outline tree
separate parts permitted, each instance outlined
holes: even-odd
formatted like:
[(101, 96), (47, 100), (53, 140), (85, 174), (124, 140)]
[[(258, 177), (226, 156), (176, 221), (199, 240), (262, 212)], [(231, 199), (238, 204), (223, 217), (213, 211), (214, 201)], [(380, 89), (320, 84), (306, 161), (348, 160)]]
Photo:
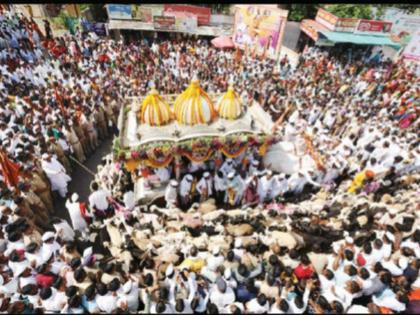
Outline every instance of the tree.
[(329, 12), (335, 15), (340, 18), (347, 18), (368, 19), (372, 19), (373, 16), (372, 11), (372, 6), (370, 5), (366, 5), (344, 4), (334, 4), (332, 5), (324, 5), (323, 7)]
[(304, 19), (311, 19), (315, 18), (319, 5), (317, 4), (288, 4), (285, 8), (289, 11), (288, 20), (291, 21), (295, 21), (299, 22)]
[(402, 10), (404, 14), (412, 14), (419, 13), (420, 9), (418, 5), (408, 4), (376, 4), (375, 7), (377, 7), (378, 11), (377, 12), (377, 17), (379, 18), (383, 17), (387, 8), (394, 8)]

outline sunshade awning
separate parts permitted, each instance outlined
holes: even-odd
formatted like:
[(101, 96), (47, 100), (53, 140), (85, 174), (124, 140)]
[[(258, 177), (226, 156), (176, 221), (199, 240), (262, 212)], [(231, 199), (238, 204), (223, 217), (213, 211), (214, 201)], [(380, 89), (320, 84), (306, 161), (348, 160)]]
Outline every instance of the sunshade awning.
[(401, 45), (391, 40), (389, 36), (385, 36), (363, 35), (351, 33), (324, 31), (318, 32), (327, 39), (332, 42), (337, 43), (350, 43), (364, 45), (371, 45), (380, 46), (384, 45), (393, 47), (398, 49)]
[(234, 44), (230, 36), (220, 36), (218, 37), (213, 39), (211, 42), (215, 47), (220, 48), (233, 48), (234, 46)]

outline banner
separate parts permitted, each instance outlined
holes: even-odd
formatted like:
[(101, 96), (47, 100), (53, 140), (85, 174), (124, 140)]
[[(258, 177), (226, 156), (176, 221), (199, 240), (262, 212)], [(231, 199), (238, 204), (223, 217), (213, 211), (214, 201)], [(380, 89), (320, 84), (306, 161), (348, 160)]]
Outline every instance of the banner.
[(107, 10), (109, 19), (132, 19), (132, 9), (131, 5), (113, 4), (107, 4)]
[(165, 16), (179, 16), (196, 17), (199, 25), (209, 25), (210, 23), (211, 9), (207, 7), (189, 5), (169, 4), (164, 4), (164, 10)]
[(195, 17), (175, 17), (175, 29), (179, 31), (194, 33), (197, 28), (198, 24), (197, 18)]
[(106, 32), (105, 23), (95, 22), (90, 22), (85, 19), (82, 19), (81, 21), (81, 25), (84, 30), (88, 32), (93, 32), (97, 34), (95, 35), (102, 36), (106, 36)]
[(143, 22), (148, 23), (152, 23), (153, 21), (153, 17), (152, 10), (151, 8), (147, 8), (137, 5), (132, 5), (132, 15), (133, 19), (142, 21)]
[(326, 27), (328, 30), (333, 31), (334, 31), (336, 25), (339, 19), (338, 18), (338, 17), (329, 12), (325, 10), (320, 8), (317, 13), (315, 20), (317, 22)]
[(359, 20), (358, 19), (350, 18), (339, 18), (335, 26), (334, 31), (339, 32), (354, 32)]
[(390, 22), (392, 22), (391, 35), (392, 40), (399, 42), (403, 45), (407, 45), (410, 41), (412, 37), (415, 33), (417, 29), (420, 29), (420, 15), (407, 15), (401, 10), (391, 8), (386, 10), (383, 20)]
[(169, 16), (154, 16), (153, 19), (154, 28), (157, 30), (175, 30), (175, 17)]
[(390, 33), (392, 25), (392, 23), (390, 22), (371, 20), (360, 19), (355, 31), (355, 33), (372, 34), (383, 34)]
[(274, 9), (256, 5), (236, 5), (234, 32), (233, 39), (235, 45), (242, 49), (246, 48), (255, 54), (261, 55), (265, 52), (268, 57), (273, 59), (277, 57), (279, 52), (287, 19), (288, 11), (279, 9)]
[(319, 37), (318, 32), (315, 25), (315, 22), (312, 20), (304, 19), (300, 24), (300, 29), (307, 35), (315, 41), (317, 41)]
[(420, 30), (418, 30), (412, 37), (411, 41), (409, 43), (404, 50), (403, 55), (404, 58), (409, 60), (420, 61)]

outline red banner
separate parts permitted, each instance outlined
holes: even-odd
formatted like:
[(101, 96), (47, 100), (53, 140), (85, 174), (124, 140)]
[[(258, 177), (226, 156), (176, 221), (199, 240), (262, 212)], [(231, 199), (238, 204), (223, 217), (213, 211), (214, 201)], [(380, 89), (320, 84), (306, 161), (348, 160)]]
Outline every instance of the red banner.
[(388, 22), (371, 20), (367, 20), (361, 19), (357, 27), (356, 31), (359, 32), (364, 32), (385, 33), (389, 33), (391, 29), (392, 25), (392, 22)]
[(164, 6), (164, 10), (165, 16), (172, 13), (177, 14), (182, 13), (186, 16), (192, 16), (197, 17), (198, 25), (209, 25), (210, 23), (211, 9), (206, 7), (188, 5), (170, 4), (165, 4)]
[(169, 16), (154, 16), (153, 19), (154, 29), (159, 30), (174, 30), (175, 28), (175, 17)]

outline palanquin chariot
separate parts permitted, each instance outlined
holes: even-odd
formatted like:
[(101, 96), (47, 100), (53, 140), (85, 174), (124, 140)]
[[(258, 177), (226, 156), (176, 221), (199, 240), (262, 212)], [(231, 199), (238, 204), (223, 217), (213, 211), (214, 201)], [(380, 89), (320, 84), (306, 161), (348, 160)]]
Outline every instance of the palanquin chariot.
[(173, 166), (177, 180), (190, 161), (198, 163), (207, 162), (213, 166), (218, 166), (223, 161), (223, 157), (232, 158), (245, 157), (251, 150), (264, 158), (265, 164), (276, 170), (288, 173), (292, 173), (296, 167), (296, 157), (290, 148), (290, 144), (280, 142), (280, 137), (272, 132), (274, 124), (269, 114), (265, 112), (258, 103), (246, 104), (235, 91), (232, 81), (224, 94), (208, 94), (201, 88), (199, 80), (194, 78), (184, 92), (179, 95), (161, 95), (153, 86), (145, 98), (132, 98), (122, 107), (119, 119), (119, 127), (120, 135), (114, 142), (113, 149), (114, 159), (122, 162), (127, 170), (131, 172), (143, 166), (157, 168)]

